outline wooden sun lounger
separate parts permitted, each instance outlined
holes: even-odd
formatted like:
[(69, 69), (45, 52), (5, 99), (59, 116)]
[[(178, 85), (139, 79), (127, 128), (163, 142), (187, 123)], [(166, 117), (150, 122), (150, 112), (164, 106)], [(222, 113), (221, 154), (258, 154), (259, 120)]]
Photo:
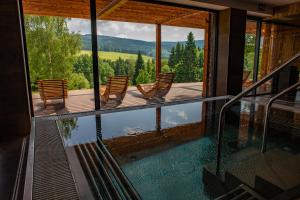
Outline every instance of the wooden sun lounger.
[(243, 87), (247, 87), (251, 85), (253, 82), (252, 80), (248, 80), (249, 77), (251, 73), (251, 71), (247, 71), (245, 69), (243, 72), (243, 81), (242, 79), (243, 83), (242, 81)]
[(166, 96), (170, 89), (174, 80), (175, 74), (176, 73), (160, 73), (158, 79), (151, 87), (150, 85), (149, 89), (145, 88), (141, 85), (137, 85), (137, 89), (142, 93), (145, 98), (150, 99), (155, 97), (162, 98), (165, 96)]
[(67, 84), (67, 80), (52, 80), (48, 79), (50, 80), (37, 80), (38, 88), (40, 96), (44, 103), (44, 106), (46, 109), (47, 105), (47, 100), (63, 99), (63, 104), (65, 107), (65, 97), (66, 99), (68, 95)]
[(115, 77), (110, 77), (106, 85), (106, 87), (104, 91), (101, 95), (101, 101), (104, 105), (108, 102), (110, 95), (116, 95), (117, 101), (118, 99), (121, 103), (124, 98), (127, 90), (129, 78), (128, 76), (113, 76)]
[(251, 71), (248, 71), (244, 70), (243, 73), (243, 83), (245, 83), (248, 79), (251, 73)]

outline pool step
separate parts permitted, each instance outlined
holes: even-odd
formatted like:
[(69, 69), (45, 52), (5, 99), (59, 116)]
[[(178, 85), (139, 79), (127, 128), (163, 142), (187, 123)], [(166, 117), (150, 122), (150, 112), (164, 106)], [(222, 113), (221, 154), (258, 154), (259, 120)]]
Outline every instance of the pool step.
[(216, 200), (266, 200), (250, 188), (247, 186), (242, 184), (225, 194), (215, 199)]
[(231, 156), (229, 160), (222, 164), (220, 175), (216, 176), (215, 167), (215, 163), (213, 163), (206, 165), (203, 171), (203, 180), (205, 185), (205, 189), (210, 193), (214, 194), (215, 198), (225, 194), (238, 188), (242, 184), (247, 186), (266, 199), (287, 200), (293, 199), (300, 196), (300, 154), (294, 154), (278, 149), (271, 150), (263, 154), (253, 148), (247, 148)]
[(272, 198), (282, 193), (287, 191), (292, 190), (300, 185), (300, 155), (294, 155), (284, 151), (278, 149), (274, 149), (264, 154), (259, 154), (247, 160), (234, 164), (230, 166), (226, 166), (225, 179), (225, 184), (227, 188), (232, 189), (242, 183), (246, 184), (262, 195), (267, 198)]

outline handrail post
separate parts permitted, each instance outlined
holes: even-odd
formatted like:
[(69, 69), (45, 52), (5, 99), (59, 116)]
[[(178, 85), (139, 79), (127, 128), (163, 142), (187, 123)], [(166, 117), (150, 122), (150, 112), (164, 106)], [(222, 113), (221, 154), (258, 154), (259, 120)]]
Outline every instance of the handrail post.
[(218, 133), (221, 133), (217, 135), (218, 139), (217, 137), (217, 159), (216, 174), (219, 175), (220, 175), (221, 154), (222, 144), (222, 139), (223, 135), (225, 118), (224, 115), (225, 108), (223, 107), (220, 112), (219, 118), (218, 129)]
[(261, 151), (263, 154), (266, 150), (266, 141), (268, 129), (268, 124), (270, 116), (270, 110), (273, 103), (276, 100), (280, 97), (286, 94), (292, 90), (293, 90), (300, 86), (300, 82), (297, 83), (284, 90), (276, 95), (270, 99), (266, 107), (265, 112), (264, 124), (263, 133), (262, 144)]

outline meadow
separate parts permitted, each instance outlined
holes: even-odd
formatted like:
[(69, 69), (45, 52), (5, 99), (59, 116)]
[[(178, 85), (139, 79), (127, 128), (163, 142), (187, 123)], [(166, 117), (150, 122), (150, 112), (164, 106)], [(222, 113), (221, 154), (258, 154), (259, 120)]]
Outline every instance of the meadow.
[[(118, 52), (109, 52), (99, 51), (98, 54), (101, 59), (104, 59), (114, 61), (119, 60), (117, 59), (121, 58), (125, 60), (127, 59), (132, 60), (136, 60), (137, 58), (137, 54), (124, 53)], [(87, 50), (82, 50), (79, 55), (91, 55), (91, 51)], [(151, 61), (153, 58), (149, 56), (143, 55), (142, 56), (145, 62), (147, 62), (149, 60)]]

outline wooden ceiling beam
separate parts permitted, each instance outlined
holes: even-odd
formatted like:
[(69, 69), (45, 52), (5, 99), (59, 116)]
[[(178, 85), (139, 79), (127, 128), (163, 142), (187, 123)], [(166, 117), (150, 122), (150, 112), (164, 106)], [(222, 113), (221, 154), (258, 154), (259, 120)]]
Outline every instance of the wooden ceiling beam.
[(112, 0), (111, 2), (100, 11), (97, 13), (97, 17), (101, 18), (104, 17), (108, 16), (108, 15), (121, 6), (127, 2), (129, 0)]
[(196, 15), (200, 13), (200, 11), (195, 11), (197, 12), (190, 13), (190, 12), (175, 16), (172, 16), (167, 19), (166, 19), (162, 21), (158, 23), (160, 24), (164, 24), (168, 23), (181, 19), (190, 17)]

